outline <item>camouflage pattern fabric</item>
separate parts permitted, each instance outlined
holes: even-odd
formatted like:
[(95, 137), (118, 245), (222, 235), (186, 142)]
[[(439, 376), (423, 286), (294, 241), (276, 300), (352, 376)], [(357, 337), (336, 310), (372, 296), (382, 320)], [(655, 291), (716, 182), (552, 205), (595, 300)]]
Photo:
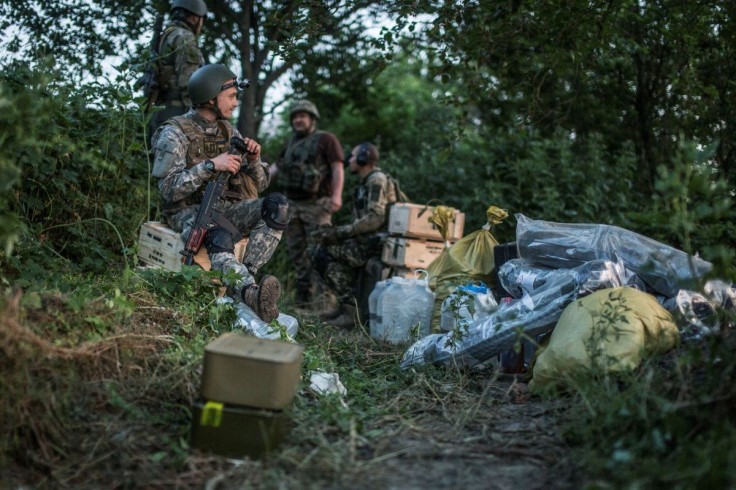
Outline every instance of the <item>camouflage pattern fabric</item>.
[(362, 179), (353, 196), (353, 223), (336, 228), (337, 237), (344, 239), (339, 243), (332, 245), (319, 245), (311, 255), (312, 263), (324, 282), (330, 289), (341, 304), (353, 305), (352, 289), (353, 269), (364, 266), (371, 257), (380, 255), (382, 244), (380, 233), (387, 230), (389, 205), (396, 201), (395, 188), (386, 174), (377, 169)]
[[(164, 209), (175, 203), (180, 203), (182, 207), (171, 213), (164, 213), (164, 220), (174, 230), (182, 233), (182, 239), (186, 240), (199, 208), (199, 200), (194, 198), (218, 174), (208, 170), (204, 164), (205, 160), (213, 157), (227, 149), (224, 145), (206, 145), (207, 141), (228, 141), (222, 131), (241, 137), (238, 131), (224, 121), (211, 122), (191, 109), (185, 116), (193, 122), (192, 128), (199, 132), (197, 141), (203, 141), (201, 161), (194, 161), (195, 157), (190, 150), (192, 135), (186, 135), (179, 125), (165, 124), (154, 136), (155, 150), (153, 176), (158, 178), (158, 184)], [(222, 198), (215, 208), (236, 227), (243, 236), (250, 237), (242, 264), (238, 262), (233, 253), (209, 254), (213, 270), (237, 272), (242, 278), (228, 284), (230, 293), (238, 298), (241, 287), (255, 282), (253, 277), (259, 268), (269, 260), (276, 248), (283, 232), (268, 227), (261, 217), (261, 199), (230, 200)], [(267, 188), (270, 180), (266, 165), (258, 159), (239, 172), (239, 178), (251, 181), (254, 192), (262, 192)]]
[(173, 100), (178, 100), (186, 107), (192, 106), (187, 90), (187, 84), (192, 74), (205, 63), (198, 45), (197, 37), (187, 23), (177, 19), (168, 25), (162, 34), (162, 41), (159, 51), (162, 61), (159, 68), (161, 84), (166, 88), (159, 97), (160, 103), (167, 103)]
[(339, 228), (339, 234), (348, 237), (386, 231), (388, 230), (388, 212), (391, 204), (397, 201), (395, 187), (385, 173), (377, 168), (361, 180), (360, 185), (354, 190), (352, 214), (353, 220), (351, 224)]
[[(283, 232), (268, 227), (262, 219), (260, 214), (262, 199), (255, 200), (226, 202), (224, 207), (223, 214), (241, 233), (249, 238), (242, 264), (237, 260), (233, 253), (224, 252), (212, 254), (208, 253), (213, 270), (218, 270), (224, 272), (233, 271), (242, 277), (238, 280), (228, 283), (228, 294), (237, 298), (243, 287), (255, 282), (254, 277), (257, 272), (272, 256), (281, 238)], [(199, 208), (199, 205), (190, 207), (166, 219), (167, 224), (177, 232), (181, 232), (183, 243), (187, 239)]]
[[(151, 115), (148, 128), (148, 139), (166, 120), (186, 113), (191, 105), (187, 89), (188, 80), (194, 72), (204, 64), (204, 59), (198, 45), (197, 38), (189, 25), (179, 19), (168, 24), (162, 35), (162, 40), (159, 50), (161, 61), (158, 66), (159, 74), (158, 79), (160, 90), (157, 98), (156, 106), (165, 106)], [(154, 145), (149, 141), (150, 147)]]
[(315, 267), (322, 279), (341, 305), (354, 305), (352, 288), (353, 276), (353, 269), (364, 266), (369, 259), (380, 254), (381, 248), (381, 240), (367, 241), (360, 241), (356, 239), (347, 239), (338, 244), (332, 245), (321, 245), (312, 255)]
[(318, 277), (312, 277), (313, 269), (309, 257), (310, 253), (318, 246), (310, 236), (319, 226), (331, 223), (330, 200), (329, 196), (315, 199), (300, 201), (290, 199), (290, 223), (285, 233), (285, 237), (288, 253), (295, 272), (297, 288), (307, 288), (315, 292), (318, 287)]

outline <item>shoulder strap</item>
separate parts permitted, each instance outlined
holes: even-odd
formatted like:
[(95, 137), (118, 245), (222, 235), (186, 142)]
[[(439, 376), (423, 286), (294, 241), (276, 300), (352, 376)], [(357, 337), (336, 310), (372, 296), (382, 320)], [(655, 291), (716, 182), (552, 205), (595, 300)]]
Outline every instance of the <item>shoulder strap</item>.
[(390, 174), (388, 172), (384, 172), (388, 179), (391, 183), (393, 185), (396, 196), (397, 202), (404, 203), (409, 203), (411, 202), (408, 197), (401, 189), (399, 181)]
[(161, 36), (161, 38), (157, 47), (159, 57), (160, 59), (162, 55), (161, 50), (168, 35), (176, 29), (176, 26), (172, 25), (168, 25), (164, 30)]

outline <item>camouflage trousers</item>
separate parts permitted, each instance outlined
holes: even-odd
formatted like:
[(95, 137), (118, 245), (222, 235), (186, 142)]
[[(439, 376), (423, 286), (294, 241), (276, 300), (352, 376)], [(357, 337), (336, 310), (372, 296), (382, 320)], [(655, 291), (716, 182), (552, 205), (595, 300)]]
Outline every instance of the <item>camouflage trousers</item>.
[(289, 199), (290, 219), (288, 227), (285, 233), (285, 238), (289, 257), (295, 273), (296, 287), (310, 289), (315, 293), (319, 279), (315, 276), (309, 256), (316, 247), (318, 245), (311, 239), (310, 235), (320, 225), (331, 223), (330, 200), (329, 196), (308, 200), (295, 200)]
[(315, 269), (319, 274), (325, 284), (336, 297), (339, 303), (350, 305), (354, 304), (353, 289), (353, 281), (356, 268), (363, 267), (370, 258), (380, 256), (381, 248), (381, 241), (378, 237), (360, 240), (352, 238), (333, 245), (319, 245), (310, 256)]
[[(268, 227), (261, 217), (261, 211), (262, 199), (224, 202), (221, 209), (222, 215), (245, 237), (249, 237), (242, 263), (238, 261), (233, 252), (208, 253), (211, 263), (212, 270), (221, 271), (225, 276), (225, 283), (228, 287), (228, 295), (239, 298), (243, 287), (255, 282), (254, 277), (260, 267), (267, 263), (275, 251), (283, 232)], [(166, 221), (171, 228), (182, 233), (182, 238), (185, 242), (188, 237), (200, 206), (196, 205), (187, 208), (171, 216), (166, 217)], [(230, 271), (234, 272), (237, 279), (227, 279)]]

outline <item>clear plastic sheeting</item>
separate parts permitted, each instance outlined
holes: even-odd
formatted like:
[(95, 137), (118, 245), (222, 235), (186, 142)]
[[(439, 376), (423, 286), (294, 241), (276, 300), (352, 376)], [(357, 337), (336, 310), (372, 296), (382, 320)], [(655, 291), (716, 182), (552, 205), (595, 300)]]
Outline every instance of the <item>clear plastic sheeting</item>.
[(517, 223), (516, 238), (520, 256), (534, 263), (557, 269), (561, 268), (570, 269), (593, 260), (623, 261), (626, 268), (636, 273), (653, 292), (668, 297), (676, 296), (681, 284), (702, 276), (713, 267), (710, 263), (644, 236), (619, 227), (601, 224), (565, 224), (530, 219), (521, 214), (516, 214)]
[[(499, 269), (498, 276), (502, 287), (514, 298), (520, 298), (525, 294), (532, 294), (549, 282), (554, 282), (558, 280), (558, 276), (565, 276), (570, 274), (569, 269), (551, 269), (547, 267), (535, 265), (525, 259), (512, 259), (503, 264)], [(579, 290), (580, 296), (603, 288), (597, 283), (608, 284), (619, 282), (622, 278), (625, 282), (621, 285), (645, 291), (645, 285), (638, 276), (632, 272), (626, 270), (622, 262), (597, 261), (600, 266), (596, 266), (591, 269), (591, 274), (587, 279), (584, 285), (587, 290)]]
[(719, 280), (711, 280), (705, 284), (703, 293), (685, 290), (680, 290), (675, 297), (666, 299), (662, 306), (679, 319), (681, 341), (686, 342), (698, 340), (715, 333), (720, 324), (718, 309), (723, 309), (736, 315), (736, 289), (731, 285)]
[(240, 302), (235, 302), (234, 307), (237, 317), (235, 326), (241, 328), (259, 338), (282, 340), (293, 340), (297, 333), (298, 329), (298, 322), (295, 317), (282, 313), (279, 314), (276, 320), (279, 325), (275, 326), (267, 323), (260, 319), (252, 309)]
[(400, 364), (402, 370), (416, 364), (430, 363), (447, 365), (453, 363), (463, 366), (472, 366), (482, 363), (507, 350), (512, 348), (521, 333), (531, 338), (535, 338), (553, 328), (565, 307), (579, 296), (596, 290), (621, 286), (626, 283), (626, 272), (621, 265), (608, 261), (598, 260), (587, 263), (573, 269), (560, 270), (558, 274), (552, 276), (530, 294), (525, 293), (521, 298), (508, 303), (504, 303), (492, 314), (471, 324), (466, 332), (456, 330), (450, 333), (430, 335), (412, 345), (405, 353)]

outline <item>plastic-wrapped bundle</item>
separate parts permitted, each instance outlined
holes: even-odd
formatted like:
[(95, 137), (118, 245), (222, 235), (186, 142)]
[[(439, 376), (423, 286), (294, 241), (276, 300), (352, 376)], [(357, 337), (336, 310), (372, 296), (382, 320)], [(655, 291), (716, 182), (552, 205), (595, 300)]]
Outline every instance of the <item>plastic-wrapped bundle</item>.
[(460, 365), (471, 366), (484, 362), (500, 353), (513, 347), (521, 331), (529, 337), (534, 338), (552, 329), (567, 305), (579, 296), (579, 292), (621, 286), (625, 281), (623, 268), (608, 261), (597, 260), (587, 263), (574, 269), (560, 270), (559, 274), (552, 276), (542, 285), (531, 294), (524, 294), (522, 298), (503, 305), (492, 314), (471, 324), (467, 333), (460, 332), (432, 335), (416, 342), (405, 353), (400, 365), (404, 369), (412, 365), (425, 363), (448, 364), (454, 362)]
[[(555, 282), (557, 276), (564, 276), (569, 275), (569, 269), (551, 269), (547, 267), (532, 264), (528, 259), (512, 259), (501, 266), (498, 272), (499, 280), (503, 288), (514, 298), (520, 298), (525, 294), (532, 294), (536, 290), (542, 287), (550, 281)], [(619, 282), (623, 279), (624, 283), (619, 285), (631, 287), (644, 291), (645, 289), (643, 282), (634, 273), (627, 271), (621, 262), (614, 262), (606, 261), (602, 266), (591, 269), (591, 274), (583, 285), (585, 289), (578, 292), (580, 297), (602, 288), (597, 282), (605, 285)]]
[(714, 333), (719, 325), (718, 309), (722, 308), (736, 314), (736, 288), (719, 280), (711, 280), (705, 284), (703, 293), (684, 290), (680, 290), (677, 295), (664, 301), (663, 307), (681, 319), (678, 323), (681, 339), (685, 342), (697, 340)]
[(445, 331), (452, 331), (459, 325), (468, 327), (473, 321), (487, 316), (497, 309), (498, 304), (489, 288), (482, 283), (478, 285), (470, 283), (463, 286), (458, 287), (442, 302), (441, 319), (441, 328)]
[(292, 340), (298, 332), (298, 320), (292, 316), (283, 313), (279, 313), (277, 320), (283, 330), (278, 327), (274, 328), (262, 320), (257, 315), (251, 308), (240, 302), (235, 302), (234, 307), (237, 317), (235, 326), (242, 328), (246, 331), (251, 333), (257, 337), (268, 339), (284, 340), (282, 335), (285, 331)]
[(565, 224), (530, 219), (521, 214), (516, 214), (517, 224), (516, 237), (520, 256), (534, 263), (554, 268), (572, 268), (593, 260), (601, 259), (614, 261), (618, 259), (622, 260), (626, 268), (634, 272), (655, 292), (667, 297), (673, 297), (679, 289), (679, 284), (701, 276), (712, 268), (711, 264), (703, 260), (634, 232), (615, 226), (599, 224)]

